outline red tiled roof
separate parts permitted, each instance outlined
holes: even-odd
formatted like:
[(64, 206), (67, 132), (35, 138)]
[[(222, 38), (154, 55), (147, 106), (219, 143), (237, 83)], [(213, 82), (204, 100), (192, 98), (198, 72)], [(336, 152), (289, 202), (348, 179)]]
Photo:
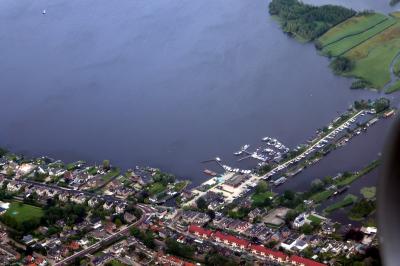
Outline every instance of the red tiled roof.
[(293, 262), (299, 263), (303, 264), (307, 266), (324, 266), (326, 265), (321, 263), (308, 259), (298, 256), (294, 255), (290, 257), (290, 260)]
[(35, 260), (35, 263), (40, 264), (45, 260), (42, 258), (37, 257)]
[(236, 243), (237, 245), (247, 247), (249, 244), (250, 243), (246, 240), (237, 238), (237, 237), (230, 235), (226, 235), (222, 233), (218, 232), (216, 232), (215, 235), (216, 239), (218, 237), (220, 239), (224, 241), (226, 240), (227, 241), (230, 243)]
[(251, 249), (261, 253), (263, 253), (267, 255), (272, 255), (273, 257), (280, 258), (283, 260), (286, 260), (288, 256), (285, 253), (277, 251), (272, 250), (264, 247), (265, 246), (257, 245), (251, 245)]
[(183, 260), (180, 259), (174, 256), (169, 256), (166, 258), (173, 262), (179, 263), (183, 263)]
[(275, 257), (277, 258), (281, 258), (282, 260), (286, 260), (287, 258), (289, 256), (284, 253), (279, 251), (270, 250), (270, 254)]
[(212, 235), (213, 231), (205, 229), (201, 227), (194, 225), (190, 225), (188, 231), (189, 229), (189, 232), (193, 233), (197, 233), (201, 235), (207, 235), (208, 237)]

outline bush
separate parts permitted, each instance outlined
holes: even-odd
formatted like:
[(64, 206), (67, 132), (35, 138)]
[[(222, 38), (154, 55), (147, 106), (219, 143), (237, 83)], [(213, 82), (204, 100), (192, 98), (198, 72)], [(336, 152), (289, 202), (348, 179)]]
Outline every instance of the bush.
[(371, 87), (371, 83), (365, 80), (361, 79), (355, 81), (351, 84), (350, 89), (363, 89)]
[(334, 72), (334, 73), (339, 74), (351, 71), (353, 67), (353, 63), (348, 58), (344, 57), (336, 57), (331, 63), (330, 65)]

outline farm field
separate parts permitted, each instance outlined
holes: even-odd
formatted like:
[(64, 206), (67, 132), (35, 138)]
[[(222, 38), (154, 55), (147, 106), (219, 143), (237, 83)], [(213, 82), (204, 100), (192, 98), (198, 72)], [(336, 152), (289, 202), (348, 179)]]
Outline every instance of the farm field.
[(322, 51), (325, 54), (333, 56), (338, 56), (342, 55), (353, 48), (369, 39), (385, 30), (386, 29), (394, 25), (398, 21), (393, 18), (389, 18), (382, 22), (378, 24), (366, 31), (364, 31), (358, 34), (353, 35), (343, 38), (339, 41), (335, 42), (324, 47)]
[(379, 24), (388, 19), (388, 17), (382, 14), (376, 13), (372, 13), (374, 14), (355, 16), (341, 23), (329, 30), (322, 36), (317, 40), (323, 48), (324, 47), (345, 37), (357, 34)]
[(385, 93), (388, 94), (393, 93), (400, 90), (400, 81), (397, 81), (397, 82), (390, 86), (391, 87), (386, 88)]
[[(391, 79), (390, 67), (394, 58), (400, 53), (400, 12), (390, 14), (384, 21), (379, 21), (384, 15), (378, 14), (359, 16), (353, 17), (334, 27), (320, 37), (319, 42), (329, 44), (322, 48), (322, 54), (332, 56), (340, 56), (349, 59), (352, 65), (351, 70), (341, 73), (341, 75), (360, 79), (367, 82), (371, 88), (381, 90)], [(385, 92), (389, 93), (397, 90), (398, 83), (396, 87), (391, 87)], [(394, 65), (394, 71), (398, 70), (400, 62)]]

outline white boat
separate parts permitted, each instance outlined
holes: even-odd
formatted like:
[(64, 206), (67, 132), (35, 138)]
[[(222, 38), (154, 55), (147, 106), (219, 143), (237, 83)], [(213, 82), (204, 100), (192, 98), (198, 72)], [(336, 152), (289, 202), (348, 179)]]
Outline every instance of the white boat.
[(45, 8), (42, 12), (43, 15), (46, 14), (46, 10)]
[(240, 149), (243, 151), (247, 150), (247, 149), (251, 146), (247, 144), (245, 145)]

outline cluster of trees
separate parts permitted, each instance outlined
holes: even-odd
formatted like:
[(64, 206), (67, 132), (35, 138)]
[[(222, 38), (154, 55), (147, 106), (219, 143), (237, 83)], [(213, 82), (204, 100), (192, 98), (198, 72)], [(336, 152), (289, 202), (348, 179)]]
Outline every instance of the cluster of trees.
[(261, 175), (263, 175), (267, 173), (272, 170), (272, 166), (268, 164), (266, 164), (262, 166), (258, 169), (258, 174)]
[(238, 265), (237, 262), (230, 258), (222, 255), (216, 250), (214, 250), (206, 254), (205, 260), (205, 264), (207, 265), (214, 266), (231, 266)]
[(271, 15), (278, 16), (282, 23), (282, 27), (284, 31), (299, 36), (308, 41), (316, 39), (332, 27), (341, 22), (355, 15), (357, 13), (353, 10), (338, 6), (331, 5), (317, 6), (308, 5), (296, 0), (273, 0), (269, 5), (269, 11)]
[(198, 198), (196, 201), (196, 205), (198, 209), (203, 210), (203, 211), (208, 209), (208, 206), (206, 200), (202, 197)]
[(353, 105), (356, 110), (360, 110), (369, 108), (372, 102), (370, 101), (372, 100), (365, 101), (367, 100), (361, 99), (363, 100), (355, 101)]
[(16, 218), (13, 216), (6, 214), (5, 214), (0, 217), (1, 222), (8, 226), (9, 227), (14, 229), (19, 232), (23, 234), (30, 232), (35, 229), (40, 225), (40, 219), (38, 218), (33, 218), (26, 220), (22, 222), (18, 222)]
[(362, 199), (354, 204), (349, 213), (349, 217), (352, 219), (356, 220), (360, 220), (363, 219), (376, 209), (376, 203), (375, 201), (371, 201), (364, 199)]
[(8, 152), (6, 149), (2, 148), (0, 148), (0, 157), (1, 157), (7, 154)]
[(355, 81), (351, 84), (350, 89), (363, 89), (371, 87), (371, 83), (367, 81), (362, 79), (359, 79)]
[(339, 74), (351, 71), (354, 66), (353, 62), (349, 59), (345, 57), (339, 57), (341, 56), (337, 57), (332, 61), (330, 65), (335, 74)]
[(63, 220), (68, 225), (72, 225), (83, 221), (86, 216), (86, 210), (85, 206), (71, 203), (68, 203), (62, 206), (53, 204), (45, 207), (44, 211), (44, 215), (42, 218), (42, 222), (47, 225), (51, 225), (55, 223), (55, 222), (59, 220)]
[[(267, 182), (261, 179), (255, 188), (255, 192), (253, 196), (252, 195), (253, 202), (253, 206), (256, 207), (266, 207), (271, 206), (272, 202), (272, 201), (270, 198), (271, 193), (269, 193), (269, 186)], [(248, 212), (251, 210), (247, 211)]]
[(144, 245), (151, 249), (154, 249), (155, 247), (154, 239), (155, 239), (154, 235), (152, 231), (148, 229), (146, 231), (142, 231), (138, 228), (136, 227), (132, 227), (130, 231), (131, 235), (137, 238), (142, 241)]
[(373, 103), (373, 107), (376, 111), (378, 113), (384, 111), (390, 107), (390, 100), (386, 98), (380, 98), (374, 101), (376, 102)]
[(156, 182), (162, 183), (165, 187), (166, 186), (170, 183), (176, 182), (175, 181), (176, 179), (174, 175), (162, 172), (158, 170), (157, 170), (155, 174), (152, 177), (153, 181)]
[(165, 241), (166, 247), (166, 249), (167, 253), (175, 255), (180, 257), (189, 258), (189, 259), (193, 257), (195, 250), (193, 247), (188, 245), (182, 244), (171, 238), (169, 238)]

